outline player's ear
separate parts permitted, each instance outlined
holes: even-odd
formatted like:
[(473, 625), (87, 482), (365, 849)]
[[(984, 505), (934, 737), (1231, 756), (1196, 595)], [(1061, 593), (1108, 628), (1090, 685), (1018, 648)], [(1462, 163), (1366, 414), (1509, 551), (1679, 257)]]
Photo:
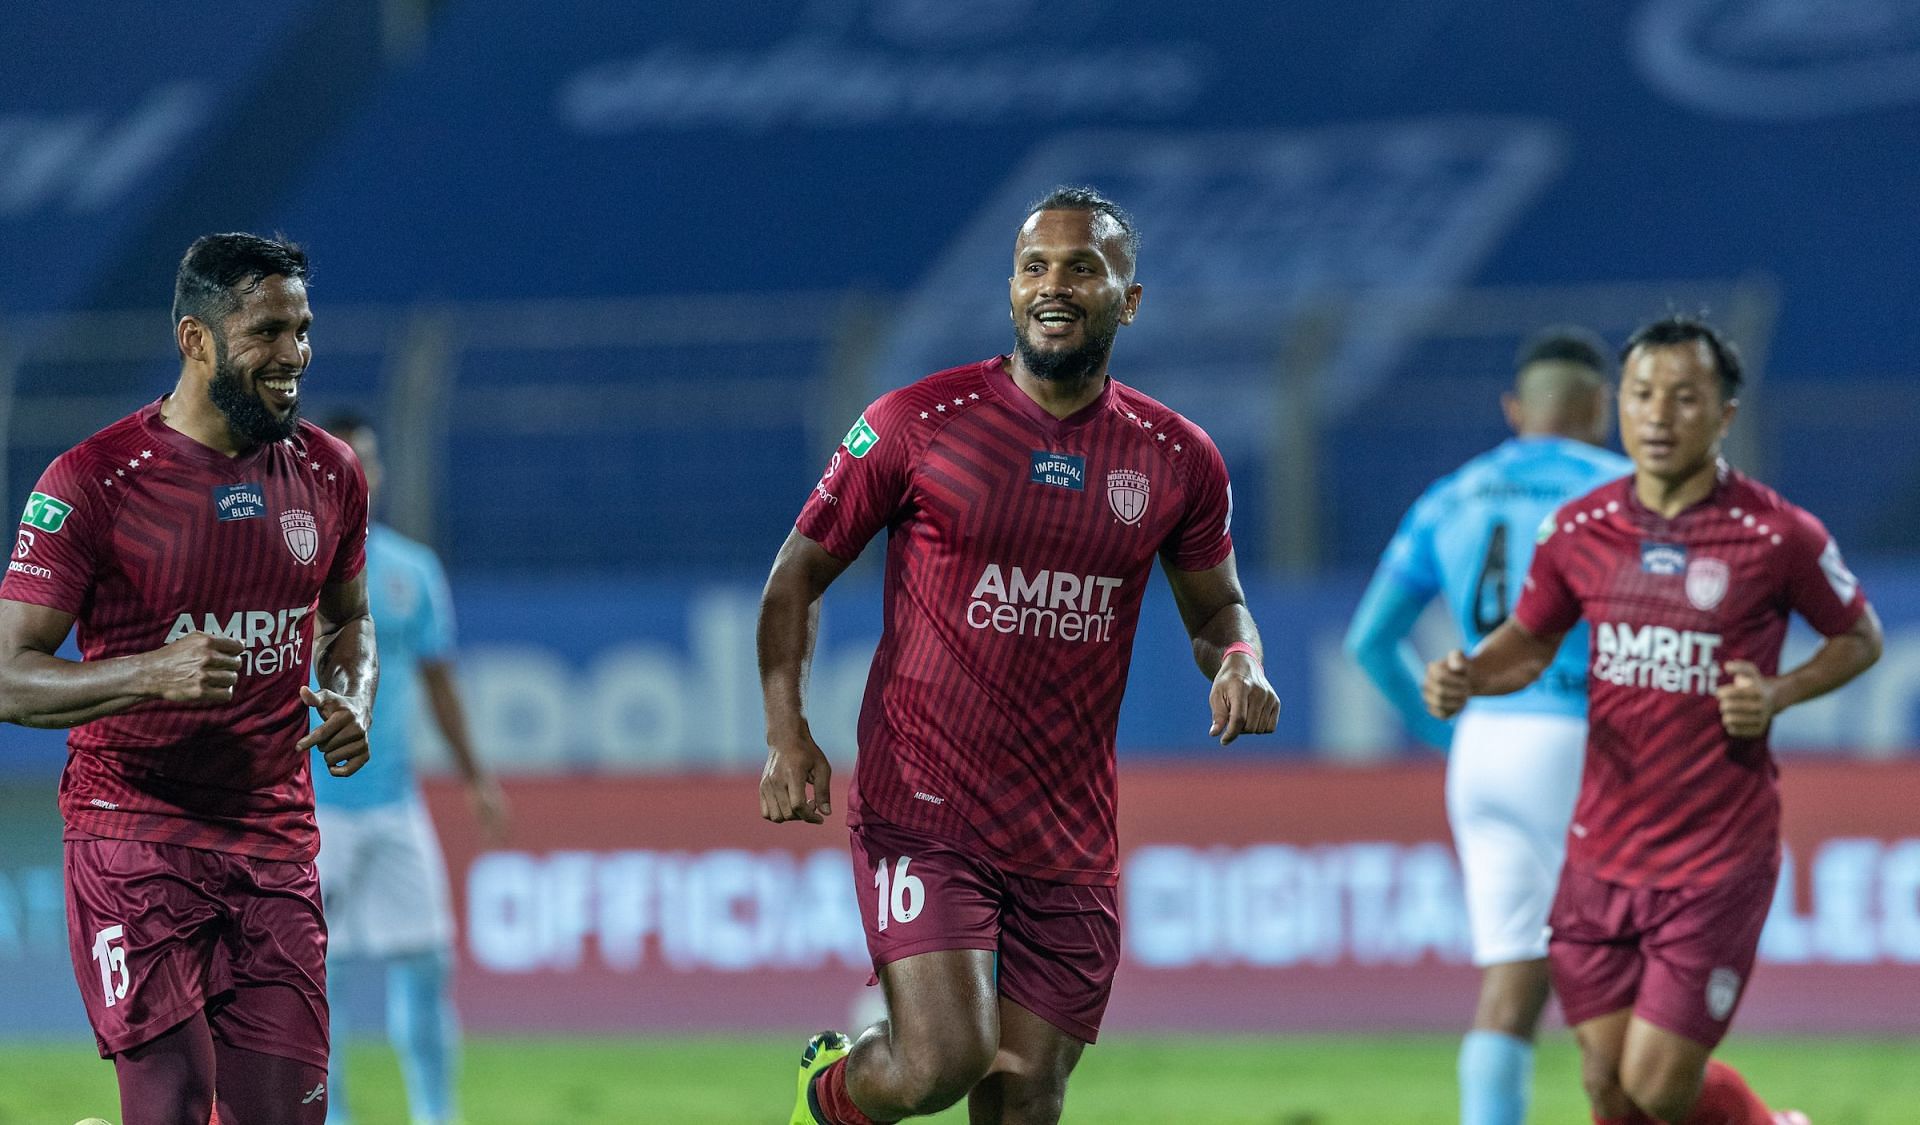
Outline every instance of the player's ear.
[(206, 353), (210, 346), (205, 327), (196, 317), (184, 316), (176, 324), (176, 345), (183, 359), (205, 362), (207, 358)]

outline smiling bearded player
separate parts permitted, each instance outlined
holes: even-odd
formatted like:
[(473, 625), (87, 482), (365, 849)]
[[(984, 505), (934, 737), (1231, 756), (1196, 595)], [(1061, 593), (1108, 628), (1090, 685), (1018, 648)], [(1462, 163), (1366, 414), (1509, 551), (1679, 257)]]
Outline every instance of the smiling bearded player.
[(936, 1112), (967, 1096), (973, 1123), (1049, 1125), (1059, 1119), (1069, 1073), (1101, 1024), (1118, 958), (1115, 727), (1142, 596), (1156, 558), (1162, 563), (1210, 690), (1213, 736), (1273, 731), (1279, 704), (1260, 667), (1257, 633), (1235, 573), (1226, 469), (1211, 441), (1188, 420), (1106, 375), (1114, 335), (1137, 315), (1142, 289), (1133, 279), (1139, 241), (1127, 213), (1088, 189), (1059, 189), (1032, 206), (1017, 235), (1010, 290), (1016, 352), (935, 374), (879, 398), (847, 434), (776, 559), (763, 598), (758, 638), (770, 751), (759, 793), (764, 818), (819, 823), (830, 813), (830, 769), (804, 718), (802, 693), (819, 597), (882, 528), (888, 531), (883, 634), (866, 689), (848, 819), (866, 938), (891, 1014), (851, 1045), (837, 1032), (816, 1036), (805, 1053), (792, 1123), (858, 1125)]
[[(70, 954), (101, 1055), (114, 1059), (125, 1125), (207, 1122), (217, 1095), (224, 1125), (318, 1125), (326, 1114), (327, 1005), (309, 749), (318, 748), (330, 772), (343, 777), (363, 765), (377, 670), (364, 573), (368, 488), (348, 446), (298, 418), (299, 387), (311, 358), (306, 256), (297, 246), (240, 233), (201, 237), (182, 259), (174, 288), (174, 342), (182, 361), (175, 391), (69, 449), (46, 470), (29, 500), (0, 597), (0, 721), (72, 729), (61, 791)], [(79, 662), (54, 655), (78, 623)]]

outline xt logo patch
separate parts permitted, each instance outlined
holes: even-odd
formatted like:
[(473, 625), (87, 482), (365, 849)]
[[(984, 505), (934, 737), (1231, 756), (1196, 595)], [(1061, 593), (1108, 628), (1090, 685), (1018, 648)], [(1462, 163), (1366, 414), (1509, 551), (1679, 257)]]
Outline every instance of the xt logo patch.
[(842, 441), (848, 452), (856, 459), (863, 458), (879, 440), (879, 436), (862, 414)]
[(325, 1098), (325, 1083), (321, 1082), (311, 1091), (306, 1094), (302, 1099), (302, 1104), (310, 1104)]
[(22, 523), (46, 532), (58, 532), (73, 509), (71, 504), (49, 495), (36, 491), (31, 493), (21, 519)]

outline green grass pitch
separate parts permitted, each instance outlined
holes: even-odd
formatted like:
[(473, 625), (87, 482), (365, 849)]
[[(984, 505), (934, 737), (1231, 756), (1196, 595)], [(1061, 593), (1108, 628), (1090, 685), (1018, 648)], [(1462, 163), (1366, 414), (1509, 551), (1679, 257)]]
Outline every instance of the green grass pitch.
[[(1411, 1036), (1115, 1038), (1087, 1051), (1068, 1096), (1065, 1125), (1200, 1123), (1211, 1125), (1450, 1125), (1455, 1119), (1453, 1037)], [(607, 1125), (642, 1122), (687, 1125), (775, 1125), (787, 1119), (802, 1036), (725, 1039), (477, 1039), (470, 1042), (461, 1086), (468, 1125)], [(1721, 1051), (1774, 1107), (1802, 1107), (1817, 1125), (1890, 1125), (1920, 1121), (1920, 1040), (1736, 1038)], [(91, 1045), (0, 1042), (0, 1125), (66, 1125), (90, 1115), (119, 1121), (111, 1067), (93, 1056)], [(1578, 1086), (1576, 1054), (1564, 1031), (1542, 1037), (1532, 1122), (1581, 1125), (1589, 1120)], [(359, 1125), (406, 1121), (398, 1068), (384, 1048), (367, 1042), (354, 1047), (348, 1097)], [(964, 1106), (929, 1121), (964, 1122)]]

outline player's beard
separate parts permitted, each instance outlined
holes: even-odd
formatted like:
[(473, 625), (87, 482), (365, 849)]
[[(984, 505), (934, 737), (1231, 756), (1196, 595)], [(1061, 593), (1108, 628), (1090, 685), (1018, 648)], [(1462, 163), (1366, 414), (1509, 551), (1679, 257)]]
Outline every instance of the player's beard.
[(296, 432), (300, 407), (297, 400), (284, 417), (276, 417), (225, 354), (225, 348), (216, 344), (216, 368), (208, 389), (209, 398), (225, 418), (230, 433), (237, 442), (250, 447), (286, 439)]
[(1074, 383), (1083, 381), (1101, 368), (1108, 358), (1119, 327), (1122, 305), (1117, 302), (1104, 311), (1088, 319), (1084, 341), (1079, 347), (1066, 351), (1042, 350), (1033, 345), (1028, 334), (1028, 319), (1024, 316), (1015, 318), (1016, 349), (1026, 369), (1043, 382)]

